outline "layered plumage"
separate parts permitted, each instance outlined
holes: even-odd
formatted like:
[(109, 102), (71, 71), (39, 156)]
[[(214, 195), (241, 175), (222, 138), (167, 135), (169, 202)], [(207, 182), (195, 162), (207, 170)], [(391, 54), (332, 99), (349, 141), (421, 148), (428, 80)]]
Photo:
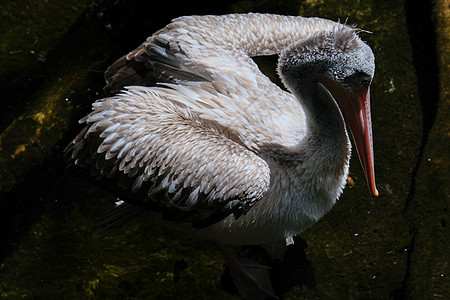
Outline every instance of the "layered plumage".
[[(357, 31), (345, 25), (322, 19), (258, 14), (236, 14), (221, 16), (195, 16), (179, 18), (151, 36), (138, 48), (116, 61), (105, 73), (107, 84), (104, 91), (112, 96), (96, 101), (90, 114), (80, 121), (87, 125), (66, 150), (75, 164), (89, 167), (99, 177), (119, 178), (122, 186), (137, 194), (137, 202), (150, 203), (159, 209), (177, 215), (179, 220), (192, 224), (201, 235), (229, 244), (257, 244), (279, 240), (295, 235), (315, 222), (331, 208), (341, 193), (346, 181), (351, 148), (342, 115), (349, 114), (343, 107), (347, 98), (352, 99), (366, 93), (374, 72), (374, 59), (370, 48), (357, 37)], [(364, 116), (369, 115), (368, 123), (357, 116), (354, 122), (363, 122), (361, 128), (364, 139), (360, 157), (365, 157), (372, 194), (376, 194), (373, 176), (373, 161), (369, 104), (361, 102)], [(278, 72), (291, 93), (278, 87), (261, 73), (251, 56), (281, 54)]]

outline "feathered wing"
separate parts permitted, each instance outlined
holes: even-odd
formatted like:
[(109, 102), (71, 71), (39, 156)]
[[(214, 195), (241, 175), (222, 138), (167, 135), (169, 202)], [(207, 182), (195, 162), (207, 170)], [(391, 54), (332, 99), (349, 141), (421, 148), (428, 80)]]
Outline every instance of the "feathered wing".
[[(270, 168), (259, 155), (260, 146), (269, 138), (271, 143), (282, 145), (286, 141), (295, 141), (304, 124), (304, 114), (296, 99), (290, 94), (279, 88), (260, 72), (250, 55), (267, 55), (276, 53), (292, 39), (299, 39), (298, 22), (310, 22), (306, 19), (250, 14), (241, 15), (194, 17), (181, 17), (150, 37), (139, 47), (115, 62), (105, 73), (106, 85), (105, 92), (110, 95), (126, 88), (126, 92), (96, 102), (93, 106), (93, 112), (81, 121), (87, 125), (67, 149), (75, 164), (90, 165), (93, 172), (100, 176), (109, 177), (118, 176), (123, 185), (139, 192), (144, 191), (145, 197), (159, 206), (186, 212), (198, 226), (208, 225), (232, 213), (237, 217), (245, 212), (264, 195), (270, 185)], [(286, 31), (281, 39), (275, 36), (265, 36), (279, 29)], [(233, 35), (245, 34), (245, 37), (234, 39)], [(261, 24), (278, 28), (261, 28)]]
[(203, 119), (193, 110), (188, 108), (182, 103), (172, 98), (168, 88), (156, 88), (152, 90), (136, 87), (113, 97), (100, 100), (94, 103), (93, 112), (81, 121), (87, 125), (68, 147), (67, 152), (76, 165), (90, 165), (93, 172), (100, 177), (118, 177), (122, 185), (144, 195), (143, 201), (154, 202), (160, 207), (186, 212), (187, 220), (199, 227), (207, 226), (231, 214), (237, 217), (247, 212), (266, 192), (270, 183), (270, 171), (266, 162), (257, 155), (240, 144), (239, 136), (227, 128), (212, 120)]
[(105, 94), (115, 94), (127, 86), (135, 85), (140, 86), (155, 86), (159, 83), (183, 83), (204, 81), (210, 79), (206, 71), (199, 72), (190, 67), (189, 57), (183, 51), (176, 40), (176, 36), (162, 34), (149, 37), (144, 43), (134, 50), (120, 58), (109, 67), (105, 73), (105, 79), (107, 84), (104, 88)]
[(105, 92), (114, 93), (129, 85), (136, 85), (153, 86), (158, 82), (183, 84), (193, 81), (215, 81), (233, 83), (233, 79), (228, 76), (222, 76), (222, 72), (245, 75), (246, 80), (253, 82), (255, 88), (271, 83), (269, 79), (264, 76), (250, 58), (255, 56), (279, 54), (281, 50), (291, 44), (316, 32), (345, 26), (325, 19), (249, 13), (251, 14), (234, 14), (218, 16), (187, 16), (174, 19), (171, 23), (151, 36), (137, 48), (119, 59), (105, 72), (106, 85)]
[[(230, 89), (239, 87), (239, 80), (245, 80), (250, 92), (251, 90), (248, 84), (254, 84), (253, 89), (262, 81), (270, 84), (270, 80), (261, 73), (255, 63), (244, 53), (238, 53), (234, 50), (226, 49), (222, 46), (209, 43), (199, 43), (194, 40), (187, 41), (185, 36), (176, 31), (166, 33), (162, 31), (151, 36), (142, 44), (134, 50), (120, 58), (109, 67), (105, 73), (105, 79), (107, 84), (104, 88), (105, 93), (109, 95), (116, 93), (127, 86), (135, 85), (142, 86), (155, 86), (161, 83), (171, 83), (181, 85), (196, 85), (200, 82), (212, 82), (216, 83), (215, 89), (221, 93), (231, 93)], [(220, 83), (222, 87), (216, 85)], [(245, 74), (245, 77), (239, 76)]]
[[(253, 150), (257, 150), (256, 144), (270, 136), (271, 142), (280, 144), (295, 140), (292, 136), (302, 132), (305, 118), (301, 107), (293, 95), (283, 90), (271, 82), (259, 69), (249, 55), (263, 55), (274, 54), (282, 46), (274, 44), (275, 37), (260, 37), (270, 40), (258, 46), (255, 41), (249, 43), (254, 45), (250, 47), (247, 43), (242, 47), (221, 40), (225, 35), (246, 34), (243, 28), (236, 28), (232, 26), (245, 26), (247, 18), (254, 23), (254, 29), (259, 28), (261, 23), (272, 21), (276, 27), (279, 18), (288, 24), (292, 20), (299, 20), (281, 16), (255, 15), (201, 16), (179, 18), (147, 39), (142, 45), (116, 61), (105, 73), (107, 84), (104, 91), (108, 94), (113, 94), (129, 85), (149, 86), (149, 87), (169, 85), (181, 95), (189, 98), (188, 102), (203, 105), (202, 118), (215, 120), (224, 126), (232, 128), (243, 133), (245, 145)], [(207, 95), (219, 96), (214, 104), (212, 99), (193, 99), (199, 94), (196, 90), (202, 90)], [(226, 32), (218, 25), (228, 23), (231, 31)], [(259, 32), (254, 33), (248, 40), (254, 39)], [(236, 38), (236, 43), (245, 40)], [(268, 20), (258, 20), (258, 18), (268, 18)], [(287, 44), (285, 35), (283, 41)], [(246, 48), (251, 48), (253, 52)]]

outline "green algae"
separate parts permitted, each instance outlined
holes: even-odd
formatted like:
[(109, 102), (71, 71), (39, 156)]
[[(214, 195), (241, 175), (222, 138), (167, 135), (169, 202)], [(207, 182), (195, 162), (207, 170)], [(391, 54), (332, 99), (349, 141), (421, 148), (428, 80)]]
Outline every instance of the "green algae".
[[(99, 189), (84, 190), (87, 183), (83, 181), (70, 188), (67, 192), (83, 190), (89, 198), (86, 202), (72, 205), (61, 214), (55, 211), (44, 215), (35, 223), (21, 240), (19, 248), (0, 265), (0, 282), (2, 299), (31, 298), (60, 299), (124, 299), (128, 297), (151, 299), (190, 299), (196, 297), (206, 298), (210, 293), (226, 295), (220, 288), (219, 280), (223, 269), (223, 262), (220, 252), (211, 242), (200, 241), (180, 233), (168, 230), (162, 224), (142, 216), (122, 226), (107, 231), (97, 232), (93, 229), (93, 225), (103, 212), (111, 209), (114, 198), (107, 196)], [(177, 268), (181, 261), (182, 268)]]
[(90, 0), (54, 1), (40, 1), (21, 0), (17, 1), (3, 1), (0, 5), (1, 16), (0, 21), (0, 60), (2, 63), (2, 67), (0, 71), (0, 82), (5, 83), (15, 84), (23, 80), (28, 76), (41, 67), (47, 60), (48, 53), (52, 51), (58, 44), (68, 31), (70, 27), (83, 13), (91, 2)]
[[(27, 22), (34, 22), (34, 26), (30, 26), (30, 34), (35, 35), (41, 40), (42, 51), (52, 51), (57, 54), (42, 67), (40, 89), (27, 96), (26, 103), (16, 103), (10, 98), (9, 107), (20, 106), (15, 110), (20, 112), (16, 118), (9, 122), (10, 117), (7, 113), (1, 121), (3, 129), (0, 135), (0, 192), (10, 191), (23, 180), (26, 174), (43, 163), (63, 136), (69, 125), (76, 121), (74, 110), (70, 100), (75, 97), (85, 97), (89, 94), (86, 90), (89, 85), (95, 82), (95, 77), (90, 68), (102, 49), (94, 46), (95, 42), (106, 42), (100, 34), (101, 30), (94, 31), (89, 28), (81, 26), (76, 27), (77, 32), (68, 30), (68, 22), (80, 21), (83, 9), (88, 3), (80, 4), (76, 1), (69, 8), (55, 3), (30, 2), (19, 7), (17, 3), (8, 4), (19, 9), (18, 18), (24, 13), (23, 9), (27, 12), (33, 11), (32, 16), (19, 26), (12, 31), (17, 30), (26, 31)], [(5, 81), (20, 92), (24, 80), (23, 76), (28, 76), (35, 71), (36, 65), (26, 57), (19, 59), (8, 58), (7, 50), (15, 46), (5, 43), (3, 75), (0, 79)], [(80, 56), (79, 44), (87, 47)], [(68, 16), (60, 16), (54, 17), (55, 10)], [(89, 35), (100, 35), (94, 40)], [(39, 37), (46, 34), (51, 33), (50, 37)], [(14, 76), (15, 72), (20, 72), (21, 76)], [(78, 14), (72, 14), (72, 10), (77, 10)], [(38, 15), (43, 18), (39, 24)], [(39, 30), (37, 24), (42, 26)], [(56, 22), (60, 19), (61, 23)]]
[[(358, 159), (353, 157), (351, 163), (351, 176), (355, 184), (347, 188), (338, 203), (328, 215), (300, 236), (307, 244), (306, 257), (314, 271), (315, 285), (311, 287), (299, 284), (284, 295), (284, 299), (398, 299), (410, 295), (420, 298), (445, 297), (450, 289), (448, 278), (448, 239), (442, 238), (448, 235), (448, 191), (442, 187), (448, 186), (448, 121), (448, 107), (441, 103), (440, 110), (442, 115), (438, 117), (418, 172), (416, 193), (406, 213), (405, 207), (411, 186), (411, 175), (415, 167), (422, 144), (422, 117), (417, 82), (402, 1), (244, 1), (235, 5), (234, 11), (263, 11), (325, 17), (348, 22), (371, 32), (362, 36), (374, 50), (377, 66), (376, 74), (371, 90), (377, 183), (380, 191), (379, 199), (370, 199)], [(7, 299), (123, 299), (127, 298), (160, 299), (233, 299), (219, 286), (224, 261), (214, 245), (170, 230), (156, 220), (143, 215), (127, 223), (104, 232), (97, 232), (92, 228), (98, 218), (112, 207), (115, 199), (91, 183), (89, 179), (60, 178), (63, 171), (58, 170), (34, 183), (22, 179), (33, 167), (51, 165), (54, 151), (60, 153), (62, 149), (55, 146), (73, 119), (73, 102), (63, 100), (74, 90), (82, 90), (96, 81), (84, 76), (102, 48), (91, 47), (96, 54), (84, 53), (82, 63), (71, 64), (66, 62), (81, 55), (73, 51), (63, 63), (64, 71), (49, 79), (33, 102), (40, 109), (30, 109), (14, 122), (15, 128), (4, 131), (2, 148), (7, 161), (17, 159), (23, 162), (23, 170), (16, 164), (6, 164), (1, 172), (12, 172), (10, 187), (21, 190), (33, 186), (35, 195), (30, 201), (42, 201), (42, 212), (23, 233), (15, 248), (0, 264), (0, 297)], [(268, 65), (260, 67), (268, 74), (276, 60), (271, 56)], [(59, 104), (55, 108), (44, 100), (50, 98)], [(93, 31), (93, 39), (103, 40), (98, 31)], [(59, 129), (47, 135), (41, 133), (52, 128)], [(55, 198), (66, 205), (51, 205)], [(22, 198), (10, 196), (9, 202)]]

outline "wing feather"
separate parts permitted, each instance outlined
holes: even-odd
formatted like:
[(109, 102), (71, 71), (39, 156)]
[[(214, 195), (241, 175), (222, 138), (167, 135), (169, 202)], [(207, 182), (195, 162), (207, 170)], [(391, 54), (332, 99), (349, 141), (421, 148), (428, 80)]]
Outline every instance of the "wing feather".
[(246, 213), (266, 192), (270, 183), (270, 170), (266, 162), (254, 152), (247, 149), (232, 131), (211, 120), (204, 120), (196, 113), (178, 101), (167, 98), (172, 94), (164, 95), (167, 90), (163, 88), (150, 92), (140, 88), (131, 89), (114, 97), (100, 100), (93, 105), (93, 112), (82, 120), (87, 125), (66, 150), (76, 164), (81, 166), (90, 165), (93, 172), (99, 177), (115, 177), (119, 175), (121, 184), (135, 192), (141, 192), (148, 197), (141, 201), (153, 202), (162, 207), (202, 213), (201, 221), (219, 213), (226, 215), (232, 213), (236, 216)]
[[(174, 91), (174, 94), (183, 94), (184, 97), (173, 96), (179, 102), (191, 108), (195, 107), (202, 119), (217, 122), (229, 128), (235, 128), (242, 133), (247, 132), (245, 144), (253, 149), (269, 134), (273, 142), (289, 147), (294, 147), (299, 132), (304, 132), (305, 117), (301, 107), (295, 97), (273, 84), (259, 69), (249, 55), (271, 54), (276, 47), (268, 52), (263, 49), (248, 52), (245, 48), (249, 46), (244, 40), (245, 47), (236, 47), (223, 43), (216, 34), (213, 22), (221, 22), (213, 18), (187, 17), (178, 19), (151, 36), (137, 48), (114, 63), (105, 73), (107, 84), (104, 91), (108, 94), (113, 94), (130, 85), (156, 87), (164, 86)], [(249, 20), (255, 21), (259, 18), (277, 19), (285, 17), (275, 16), (248, 15)], [(234, 15), (225, 19), (230, 26), (242, 16)], [(264, 47), (274, 47), (276, 42), (264, 43)], [(210, 32), (203, 26), (213, 26), (214, 30)], [(136, 70), (134, 75), (130, 75), (130, 70)]]

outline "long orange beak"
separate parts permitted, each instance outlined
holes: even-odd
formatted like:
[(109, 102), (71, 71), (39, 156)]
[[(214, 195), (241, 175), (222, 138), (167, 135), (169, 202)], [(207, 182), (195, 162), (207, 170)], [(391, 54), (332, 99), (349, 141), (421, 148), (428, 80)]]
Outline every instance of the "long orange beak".
[(378, 193), (375, 182), (375, 180), (373, 146), (371, 117), (370, 102), (370, 88), (366, 87), (360, 88), (352, 93), (347, 92), (345, 88), (333, 80), (327, 77), (322, 77), (318, 79), (331, 93), (336, 100), (347, 123), (350, 129), (366, 179), (370, 192), (373, 197), (377, 197)]

